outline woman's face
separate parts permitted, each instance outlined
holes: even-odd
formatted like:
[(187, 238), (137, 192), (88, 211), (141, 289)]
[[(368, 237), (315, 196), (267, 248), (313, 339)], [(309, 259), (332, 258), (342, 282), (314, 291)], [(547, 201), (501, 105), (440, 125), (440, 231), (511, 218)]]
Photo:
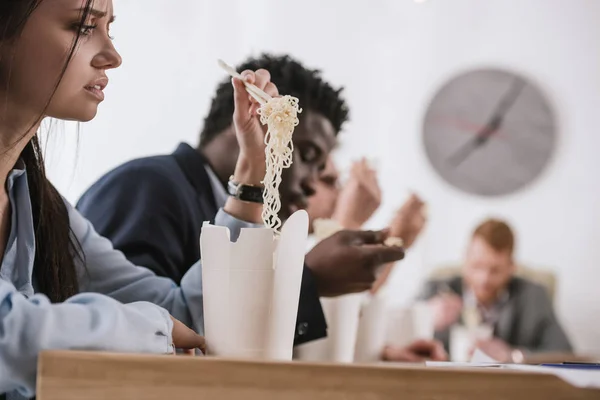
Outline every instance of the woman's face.
[[(108, 83), (106, 71), (121, 65), (121, 58), (113, 46), (109, 33), (109, 28), (114, 18), (112, 0), (96, 0), (92, 2), (91, 12), (84, 22), (76, 48), (63, 76), (61, 75), (79, 29), (82, 13), (87, 0), (43, 0), (30, 16), (24, 27), (21, 35), (8, 44), (0, 43), (0, 95), (7, 99), (7, 109), (36, 118), (49, 104), (43, 115), (66, 120), (89, 121), (96, 115), (98, 104), (104, 100), (103, 90)], [(59, 79), (59, 83), (55, 93), (53, 93)]]
[(310, 220), (312, 230), (312, 222), (316, 219), (329, 219), (333, 216), (339, 192), (338, 172), (331, 157), (329, 157), (324, 170), (320, 174), (318, 179), (314, 187), (315, 194), (308, 198), (308, 205), (307, 210)]

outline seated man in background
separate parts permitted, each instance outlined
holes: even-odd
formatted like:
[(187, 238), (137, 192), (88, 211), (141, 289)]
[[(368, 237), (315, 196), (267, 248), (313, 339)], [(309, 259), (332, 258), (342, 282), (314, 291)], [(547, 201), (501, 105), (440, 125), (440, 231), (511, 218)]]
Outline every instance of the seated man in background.
[[(230, 195), (249, 202), (236, 188), (242, 186), (251, 191), (261, 182), (231, 182), (240, 149), (233, 124), (234, 96), (231, 80), (227, 77), (218, 87), (203, 125), (198, 148), (182, 143), (173, 154), (139, 159), (120, 166), (103, 177), (82, 196), (76, 208), (134, 264), (146, 266), (160, 276), (166, 276), (178, 282), (192, 264), (200, 258), (199, 239), (203, 222), (212, 220)], [(237, 70), (259, 70), (258, 75), (269, 74), (281, 93), (298, 97), (303, 110), (293, 136), (294, 158), (292, 166), (284, 171), (280, 189), (282, 206), (280, 217), (284, 220), (295, 211), (306, 207), (307, 199), (314, 194), (313, 184), (324, 165), (348, 116), (347, 105), (340, 95), (341, 89), (335, 89), (321, 78), (319, 71), (308, 69), (288, 56), (276, 57), (266, 55), (243, 63)], [(403, 258), (403, 249), (384, 246), (385, 234), (381, 232), (356, 232), (344, 231), (328, 239), (324, 246), (326, 251), (308, 253), (305, 260), (296, 328), (295, 345), (326, 336), (326, 324), (318, 297), (368, 290), (375, 279), (375, 270), (379, 265)]]
[(461, 321), (465, 324), (474, 324), (470, 320), (476, 319), (476, 323), (493, 328), (493, 338), (478, 341), (475, 346), (498, 362), (522, 362), (529, 352), (570, 352), (572, 349), (569, 341), (554, 313), (552, 304), (546, 290), (540, 285), (515, 276), (516, 268), (513, 256), (515, 241), (512, 230), (505, 222), (493, 219), (488, 219), (476, 228), (468, 247), (462, 276), (457, 276), (441, 281), (431, 281), (427, 283), (422, 298), (430, 300), (435, 316), (436, 337), (443, 341), (448, 350), (451, 326)]
[[(315, 194), (309, 198), (307, 209), (311, 223), (319, 219), (335, 221), (342, 228), (360, 229), (378, 209), (381, 203), (381, 194), (376, 171), (367, 164), (366, 159), (353, 163), (348, 181), (341, 187), (339, 181), (339, 173), (331, 156), (314, 187)], [(389, 229), (393, 237), (399, 237), (406, 243), (405, 249), (410, 248), (425, 225), (424, 204), (414, 193), (399, 209), (392, 220)], [(436, 340), (417, 340), (405, 347), (387, 346), (382, 350), (382, 359), (386, 361), (401, 362), (422, 362), (426, 360), (441, 361), (446, 361), (448, 357), (442, 343)], [(376, 291), (384, 285), (390, 274), (394, 264), (386, 265), (371, 289)]]

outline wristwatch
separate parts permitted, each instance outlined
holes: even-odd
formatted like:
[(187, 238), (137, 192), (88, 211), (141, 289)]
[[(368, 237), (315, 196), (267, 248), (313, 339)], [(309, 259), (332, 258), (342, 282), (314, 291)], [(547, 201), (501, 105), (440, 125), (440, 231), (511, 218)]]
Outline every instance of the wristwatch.
[(233, 176), (231, 176), (228, 182), (228, 187), (227, 187), (229, 195), (241, 201), (262, 204), (264, 203), (263, 196), (264, 192), (264, 188), (259, 186), (249, 185), (239, 183), (235, 181)]

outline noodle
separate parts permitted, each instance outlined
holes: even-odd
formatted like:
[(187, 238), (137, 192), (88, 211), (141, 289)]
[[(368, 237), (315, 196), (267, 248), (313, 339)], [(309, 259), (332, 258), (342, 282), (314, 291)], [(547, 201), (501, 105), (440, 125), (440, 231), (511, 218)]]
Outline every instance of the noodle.
[(384, 242), (385, 245), (389, 247), (394, 247), (392, 246), (399, 247), (403, 247), (404, 243), (402, 239), (398, 237), (388, 237)]
[(297, 98), (290, 96), (285, 96), (271, 99), (258, 110), (262, 124), (267, 125), (268, 129), (265, 139), (266, 173), (263, 181), (264, 189), (264, 202), (262, 216), (264, 224), (278, 233), (282, 223), (278, 215), (281, 208), (281, 202), (279, 188), (282, 178), (282, 170), (291, 166), (293, 159), (293, 149), (292, 134), (299, 121), (297, 115), (302, 111), (299, 107)]

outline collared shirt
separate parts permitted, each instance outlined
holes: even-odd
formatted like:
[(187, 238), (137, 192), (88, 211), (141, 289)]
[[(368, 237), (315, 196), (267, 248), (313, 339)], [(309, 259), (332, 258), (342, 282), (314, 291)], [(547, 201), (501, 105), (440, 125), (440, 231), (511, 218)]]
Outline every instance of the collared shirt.
[(502, 310), (508, 303), (510, 297), (508, 291), (504, 290), (494, 303), (487, 307), (479, 304), (473, 291), (467, 288), (465, 288), (463, 292), (463, 303), (465, 308), (475, 308), (479, 311), (479, 315), (483, 324), (490, 326), (494, 326), (498, 321)]
[[(8, 176), (6, 185), (12, 211), (10, 233), (0, 271), (0, 393), (7, 393), (7, 400), (26, 398), (35, 395), (37, 358), (42, 349), (89, 349), (120, 352), (168, 353), (172, 351), (172, 324), (169, 314), (202, 333), (203, 315), (200, 261), (190, 268), (178, 286), (170, 279), (157, 276), (148, 269), (136, 266), (127, 260), (121, 252), (114, 250), (111, 242), (97, 233), (89, 222), (65, 201), (71, 228), (85, 256), (85, 264), (76, 263), (81, 293), (60, 304), (51, 304), (45, 295), (37, 294), (37, 285), (34, 279), (35, 235), (27, 175), (24, 168), (15, 168)], [(214, 220), (216, 224), (229, 227), (235, 236), (242, 227), (251, 226), (228, 215), (221, 209)]]

